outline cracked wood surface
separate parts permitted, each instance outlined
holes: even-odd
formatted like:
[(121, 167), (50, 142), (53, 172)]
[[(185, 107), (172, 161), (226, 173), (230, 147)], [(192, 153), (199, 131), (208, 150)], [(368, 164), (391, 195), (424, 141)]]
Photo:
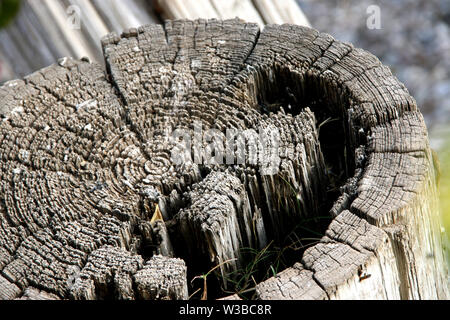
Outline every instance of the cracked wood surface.
[[(10, 81), (0, 88), (0, 299), (186, 299), (188, 295), (187, 273), (192, 259), (219, 266), (222, 275), (230, 274), (242, 265), (239, 247), (263, 248), (271, 239), (281, 238), (293, 223), (321, 214), (337, 170), (345, 177), (330, 212), (334, 218), (319, 243), (307, 249), (292, 266), (256, 286), (256, 297), (262, 299), (448, 299), (447, 268), (442, 250), (434, 168), (423, 117), (405, 87), (372, 54), (309, 28), (292, 25), (268, 25), (261, 32), (257, 25), (237, 20), (171, 20), (162, 25), (149, 25), (105, 37), (102, 41), (107, 71), (90, 61), (65, 58), (20, 80)], [(191, 130), (199, 125), (223, 136), (227, 128), (245, 132), (249, 136), (261, 129), (278, 128), (280, 135), (278, 174), (271, 175), (255, 163), (229, 164), (198, 163), (189, 159), (176, 165), (170, 158), (176, 144), (166, 134), (180, 128)], [(337, 118), (342, 134), (334, 133), (343, 143), (329, 143), (331, 133), (318, 124), (329, 118)], [(166, 223), (151, 221), (156, 205)]]

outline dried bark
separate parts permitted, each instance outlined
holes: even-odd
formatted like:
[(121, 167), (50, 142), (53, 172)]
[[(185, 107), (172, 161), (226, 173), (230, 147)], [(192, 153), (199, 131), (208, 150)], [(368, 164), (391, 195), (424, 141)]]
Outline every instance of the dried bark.
[[(272, 239), (278, 241), (299, 221), (330, 211), (334, 218), (319, 243), (306, 250), (295, 265), (256, 286), (258, 299), (337, 299), (341, 298), (416, 299), (448, 298), (447, 272), (441, 244), (434, 168), (423, 118), (405, 87), (372, 54), (309, 28), (291, 25), (268, 25), (261, 33), (257, 25), (237, 20), (178, 20), (125, 31), (121, 36), (111, 34), (102, 41), (107, 71), (94, 63), (66, 58), (21, 80), (11, 81), (0, 89), (0, 218), (0, 299), (47, 297), (82, 299), (187, 299), (186, 264), (172, 255), (182, 257), (189, 268), (194, 260), (211, 266), (220, 265), (221, 275), (231, 274), (245, 262), (239, 253), (241, 247), (263, 248)], [(170, 158), (176, 144), (166, 133), (182, 128), (192, 130), (198, 124), (223, 136), (227, 128), (247, 132), (247, 138), (260, 129), (278, 128), (280, 135), (278, 174), (268, 176), (267, 167), (256, 163), (229, 164), (198, 163), (191, 158), (177, 165)], [(158, 209), (164, 221), (151, 218)], [(330, 188), (341, 188), (334, 199)], [(337, 119), (333, 125), (324, 126), (331, 117)]]

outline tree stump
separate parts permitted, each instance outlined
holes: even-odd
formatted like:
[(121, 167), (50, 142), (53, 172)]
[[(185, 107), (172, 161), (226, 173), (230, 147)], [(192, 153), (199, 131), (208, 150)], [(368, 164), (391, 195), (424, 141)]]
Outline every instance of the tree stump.
[[(232, 281), (252, 260), (243, 248), (258, 254), (270, 247), (291, 249), (286, 270), (274, 269), (274, 260), (265, 262), (273, 274), (257, 279), (247, 290), (260, 299), (448, 299), (447, 269), (442, 248), (436, 182), (438, 174), (433, 165), (425, 124), (414, 100), (406, 89), (374, 55), (312, 29), (293, 25), (267, 25), (261, 32), (256, 24), (235, 20), (222, 20), (168, 21), (163, 25), (149, 25), (105, 37), (102, 42), (107, 71), (85, 58), (78, 60), (68, 58), (0, 88), (0, 299), (188, 299), (192, 279), (215, 268), (216, 279), (208, 285), (209, 298), (221, 298), (233, 293)], [(321, 235), (312, 241), (304, 238), (311, 227)], [(243, 297), (242, 291), (227, 298)], [(293, 230), (300, 224), (303, 231)]]

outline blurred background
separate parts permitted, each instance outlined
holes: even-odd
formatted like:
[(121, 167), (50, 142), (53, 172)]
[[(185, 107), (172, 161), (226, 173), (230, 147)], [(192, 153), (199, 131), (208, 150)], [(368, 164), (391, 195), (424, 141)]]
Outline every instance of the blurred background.
[(8, 80), (19, 78), (48, 65), (65, 56), (79, 58), (86, 56), (103, 64), (100, 45), (100, 38), (113, 30), (120, 34), (123, 29), (150, 23), (160, 23), (169, 18), (233, 18), (237, 16), (247, 21), (256, 22), (261, 26), (272, 23), (292, 23), (309, 26), (332, 35), (339, 40), (348, 41), (375, 54), (404, 83), (416, 100), (424, 115), (429, 130), (431, 146), (437, 151), (441, 164), (441, 190), (440, 195), (442, 215), (446, 229), (450, 230), (450, 43), (450, 0), (251, 0), (0, 0), (0, 85)]

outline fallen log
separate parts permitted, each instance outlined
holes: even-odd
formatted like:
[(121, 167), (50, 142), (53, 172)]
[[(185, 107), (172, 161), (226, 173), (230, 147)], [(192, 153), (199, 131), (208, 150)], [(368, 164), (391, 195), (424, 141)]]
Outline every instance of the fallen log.
[[(239, 20), (171, 20), (162, 25), (149, 25), (104, 37), (102, 44), (107, 70), (90, 61), (65, 58), (20, 80), (10, 81), (0, 88), (0, 299), (60, 298), (65, 299), (187, 299), (190, 280), (215, 272), (215, 278), (203, 290), (202, 297), (219, 298), (235, 293), (231, 298), (250, 296), (263, 299), (448, 299), (447, 267), (442, 248), (437, 198), (436, 175), (423, 118), (408, 91), (374, 55), (307, 27), (291, 25), (268, 25), (261, 32), (257, 25)], [(249, 267), (256, 264), (265, 266), (271, 273), (258, 274)], [(280, 270), (282, 254), (285, 270)], [(281, 252), (274, 258), (267, 253)]]

